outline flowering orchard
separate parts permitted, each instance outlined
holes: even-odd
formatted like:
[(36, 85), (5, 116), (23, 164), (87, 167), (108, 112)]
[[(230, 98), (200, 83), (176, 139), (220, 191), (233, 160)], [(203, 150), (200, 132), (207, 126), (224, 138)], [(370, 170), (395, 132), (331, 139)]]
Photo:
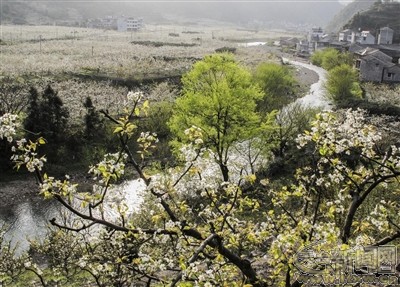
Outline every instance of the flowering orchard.
[[(180, 75), (184, 72), (189, 70), (194, 62), (222, 47), (237, 47), (236, 41), (252, 41), (256, 38), (269, 39), (279, 37), (280, 33), (264, 31), (258, 33), (247, 31), (240, 31), (230, 27), (205, 27), (200, 30), (197, 26), (192, 29), (199, 33), (186, 33), (190, 27), (166, 26), (156, 26), (148, 25), (142, 30), (134, 32), (121, 32), (71, 27), (43, 26), (7, 26), (1, 25), (1, 33), (2, 42), (0, 58), (0, 75), (17, 77), (26, 75), (30, 77), (47, 77), (58, 74), (87, 75), (126, 78), (138, 80), (163, 76)], [(240, 48), (240, 54), (244, 62), (259, 62), (268, 55), (264, 50)], [(170, 32), (179, 33), (179, 37), (169, 37)], [(154, 43), (159, 45), (146, 45), (146, 43)]]

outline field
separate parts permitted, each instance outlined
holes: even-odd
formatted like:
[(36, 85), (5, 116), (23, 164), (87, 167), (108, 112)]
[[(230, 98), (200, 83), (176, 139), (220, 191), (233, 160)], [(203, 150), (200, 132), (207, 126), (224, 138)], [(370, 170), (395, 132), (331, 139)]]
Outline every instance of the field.
[[(283, 35), (283, 32), (265, 32), (245, 31), (231, 28), (160, 26), (147, 26), (144, 30), (133, 32), (122, 32), (69, 27), (43, 26), (34, 27), (26, 26), (2, 26), (0, 37), (2, 41), (0, 74), (5, 75), (42, 74), (42, 75), (59, 73), (92, 74), (129, 77), (135, 79), (141, 79), (153, 76), (169, 76), (179, 74), (190, 67), (191, 63), (207, 54), (212, 53), (218, 48), (225, 47), (238, 47), (237, 42), (269, 41)], [(238, 52), (245, 62), (249, 60), (247, 52), (242, 50)]]
[[(149, 97), (157, 99), (174, 96), (180, 76), (191, 68), (192, 64), (196, 61), (220, 48), (236, 48), (236, 57), (240, 63), (252, 69), (262, 61), (278, 60), (271, 52), (275, 48), (267, 46), (245, 48), (240, 43), (259, 41), (270, 43), (275, 39), (288, 34), (281, 31), (259, 31), (243, 30), (230, 26), (225, 27), (201, 26), (185, 26), (147, 25), (144, 29), (134, 32), (121, 32), (106, 30), (52, 26), (0, 26), (0, 77), (3, 83), (6, 78), (9, 85), (22, 87), (22, 95), (32, 85), (42, 90), (48, 83), (53, 86), (72, 114), (78, 117), (82, 114), (82, 102), (88, 95), (92, 98), (95, 106), (117, 110), (128, 90), (141, 87)], [(8, 91), (3, 84), (2, 96), (6, 99)]]

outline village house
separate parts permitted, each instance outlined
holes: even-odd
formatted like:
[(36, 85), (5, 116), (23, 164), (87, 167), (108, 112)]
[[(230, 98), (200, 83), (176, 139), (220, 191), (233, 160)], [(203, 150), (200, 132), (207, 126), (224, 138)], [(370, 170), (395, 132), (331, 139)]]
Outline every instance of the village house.
[(352, 38), (353, 31), (349, 29), (346, 29), (342, 31), (339, 34), (339, 36), (338, 41), (341, 42), (351, 42), (351, 38)]
[(309, 42), (306, 40), (300, 40), (296, 45), (296, 55), (302, 57), (306, 57), (310, 56), (309, 46)]
[(297, 43), (299, 43), (299, 39), (295, 37), (280, 37), (279, 44), (279, 46), (294, 49), (296, 48)]
[(400, 65), (399, 61), (400, 55), (400, 46), (396, 45), (384, 46), (386, 45), (370, 45), (366, 47), (358, 44), (355, 44), (350, 47), (349, 51), (353, 53), (355, 57), (355, 67), (359, 70), (360, 80), (365, 81), (381, 83), (400, 83)]
[(106, 17), (95, 19), (90, 19), (88, 22), (87, 27), (90, 28), (104, 29), (107, 30), (116, 29), (117, 25), (117, 18), (116, 18), (112, 16), (104, 16)]
[(90, 19), (87, 26), (90, 28), (95, 28), (109, 30), (117, 30), (122, 32), (129, 31), (135, 31), (140, 29), (143, 28), (144, 24), (143, 22), (143, 18), (137, 18), (129, 17), (121, 16), (123, 17), (105, 16), (107, 17), (96, 19)]
[(357, 43), (364, 44), (375, 44), (375, 38), (370, 31), (362, 31), (360, 37), (357, 39), (356, 40)]
[(324, 33), (323, 29), (319, 27), (320, 28), (312, 28), (312, 30), (308, 33), (307, 40), (303, 40), (297, 41), (296, 46), (296, 54), (302, 56), (307, 56), (319, 49), (325, 48), (330, 46), (331, 40), (331, 36), (328, 34)]
[(312, 28), (309, 34), (308, 35), (308, 40), (309, 42), (318, 41), (324, 36), (324, 32), (322, 28), (320, 27), (316, 28)]
[(361, 33), (357, 33), (349, 29), (346, 29), (340, 32), (338, 36), (338, 41), (340, 42), (357, 43), (365, 45), (369, 45), (377, 43), (378, 44), (393, 44), (393, 40), (394, 30), (388, 27), (384, 27), (379, 29), (377, 42), (375, 36), (369, 31), (362, 31)]

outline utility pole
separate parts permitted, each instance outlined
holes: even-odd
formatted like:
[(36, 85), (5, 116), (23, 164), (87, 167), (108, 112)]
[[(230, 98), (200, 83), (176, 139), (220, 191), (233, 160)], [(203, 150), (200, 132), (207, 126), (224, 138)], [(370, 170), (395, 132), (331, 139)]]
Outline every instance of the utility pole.
[(40, 49), (40, 54), (42, 50), (42, 44), (41, 39), (42, 41), (42, 35), (39, 35), (39, 39)]

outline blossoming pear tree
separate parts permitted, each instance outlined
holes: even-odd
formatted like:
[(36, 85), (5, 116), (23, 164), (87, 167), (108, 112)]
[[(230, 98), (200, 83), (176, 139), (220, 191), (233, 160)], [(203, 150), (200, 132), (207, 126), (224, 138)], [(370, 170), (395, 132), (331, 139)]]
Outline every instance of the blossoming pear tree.
[[(399, 194), (398, 178), (400, 174), (400, 153), (396, 144), (383, 145), (383, 134), (376, 126), (369, 124), (365, 112), (361, 110), (348, 110), (341, 114), (331, 112), (319, 113), (310, 130), (298, 136), (298, 145), (312, 160), (311, 164), (298, 170), (296, 174), (296, 181), (293, 185), (270, 191), (273, 208), (268, 211), (268, 223), (274, 239), (269, 250), (270, 258), (276, 276), (286, 272), (286, 284), (301, 285), (293, 276), (299, 271), (295, 267), (296, 253), (316, 242), (323, 242), (316, 251), (334, 253), (334, 250), (347, 250), (351, 248), (383, 245), (395, 242), (400, 236), (398, 217), (399, 207), (395, 200)], [(325, 280), (335, 280), (337, 274), (330, 274), (331, 270), (324, 270)], [(317, 266), (316, 259), (313, 264)], [(350, 269), (350, 273), (355, 271)]]
[[(220, 179), (214, 182), (207, 182), (213, 175), (208, 175), (202, 160), (212, 153), (203, 146), (203, 136), (201, 131), (195, 127), (189, 128), (186, 133), (190, 141), (186, 148), (189, 153), (184, 166), (159, 172), (154, 178), (148, 174), (129, 146), (140, 117), (145, 116), (148, 109), (147, 101), (141, 102), (141, 94), (129, 93), (125, 113), (116, 118), (104, 112), (105, 116), (115, 124), (114, 134), (120, 139), (120, 148), (116, 153), (106, 154), (103, 160), (90, 168), (89, 172), (97, 181), (91, 192), (84, 192), (69, 177), (58, 179), (44, 173), (46, 157), (39, 155), (39, 147), (47, 142), (42, 138), (32, 141), (17, 138), (18, 121), (16, 116), (7, 114), (1, 117), (1, 138), (5, 137), (13, 146), (14, 154), (12, 159), (18, 168), (25, 167), (34, 174), (40, 184), (38, 192), (46, 198), (57, 200), (68, 212), (71, 220), (52, 219), (50, 223), (66, 235), (76, 231), (76, 237), (82, 239), (79, 249), (82, 254), (67, 264), (67, 270), (74, 270), (75, 274), (85, 274), (93, 279), (100, 287), (105, 281), (104, 277), (113, 278), (126, 278), (112, 282), (116, 286), (127, 286), (131, 284), (137, 284), (177, 286), (183, 282), (192, 282), (196, 285), (213, 286), (219, 284), (227, 284), (231, 286), (266, 286), (266, 279), (260, 276), (248, 257), (264, 242), (265, 235), (258, 220), (246, 219), (240, 215), (256, 213), (260, 203), (242, 194), (241, 183), (254, 181), (254, 176), (248, 175), (239, 176), (236, 182), (226, 182)], [(154, 203), (154, 209), (147, 211), (150, 226), (142, 226), (127, 210), (127, 202), (121, 202), (113, 207), (119, 216), (113, 218), (105, 212), (107, 198), (112, 196), (112, 187), (123, 177), (126, 167), (132, 167), (146, 187), (147, 195)], [(157, 141), (155, 134), (144, 133), (137, 139), (139, 159), (147, 157)], [(189, 203), (180, 191), (187, 189), (193, 180), (203, 183), (193, 190), (201, 198), (202, 204), (194, 206)], [(33, 272), (43, 284), (54, 279), (54, 273), (64, 278), (62, 282), (68, 282), (66, 272), (55, 263), (52, 277), (48, 279), (36, 264)], [(99, 250), (108, 250), (108, 256), (100, 256)], [(52, 238), (70, 238), (55, 233)], [(95, 238), (85, 238), (85, 234), (96, 234)], [(78, 241), (70, 239), (69, 243), (75, 247)], [(47, 246), (61, 246), (53, 241)], [(80, 267), (80, 273), (75, 272)]]

